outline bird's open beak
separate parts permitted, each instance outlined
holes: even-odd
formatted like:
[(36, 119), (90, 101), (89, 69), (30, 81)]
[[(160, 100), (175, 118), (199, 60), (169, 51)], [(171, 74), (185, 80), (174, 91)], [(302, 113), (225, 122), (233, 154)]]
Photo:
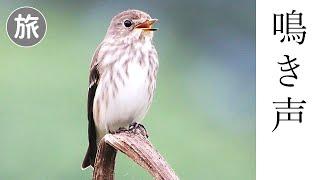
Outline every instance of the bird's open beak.
[(135, 26), (135, 28), (141, 29), (145, 31), (155, 31), (159, 29), (155, 28), (152, 28), (153, 24), (159, 20), (157, 19), (150, 19), (146, 20), (146, 21)]

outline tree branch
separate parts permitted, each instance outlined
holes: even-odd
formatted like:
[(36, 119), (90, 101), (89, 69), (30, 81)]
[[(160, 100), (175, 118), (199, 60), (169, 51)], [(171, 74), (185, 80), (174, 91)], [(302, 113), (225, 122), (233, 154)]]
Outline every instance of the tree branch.
[(153, 146), (147, 138), (146, 132), (142, 125), (132, 130), (122, 132), (114, 134), (108, 134), (100, 141), (97, 154), (96, 159), (93, 176), (94, 180), (114, 180), (114, 173), (115, 159), (117, 151), (118, 150), (122, 152), (146, 170), (157, 180), (177, 180), (179, 179), (170, 166), (160, 154)]

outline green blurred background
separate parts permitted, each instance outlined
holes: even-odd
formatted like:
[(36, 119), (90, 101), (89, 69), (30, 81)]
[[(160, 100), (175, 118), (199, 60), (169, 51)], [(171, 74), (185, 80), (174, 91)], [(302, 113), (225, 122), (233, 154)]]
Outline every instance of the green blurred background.
[[(74, 0), (62, 1), (0, 0), (0, 138), (0, 180), (11, 180), (19, 179), (30, 180), (73, 180), (91, 178), (91, 170), (81, 171), (80, 166), (88, 144), (87, 139), (86, 100), (89, 63), (96, 47), (104, 36), (112, 16), (121, 11), (131, 8), (143, 10), (161, 21), (156, 25), (160, 29), (155, 35), (154, 42), (158, 50), (160, 61), (160, 70), (158, 76), (158, 84), (154, 101), (144, 123), (150, 135), (151, 140), (183, 180), (207, 179), (228, 180), (255, 180), (255, 0), (211, 0), (159, 1), (153, 0), (109, 1), (105, 0), (85, 1)], [(15, 45), (7, 38), (5, 27), (6, 19), (12, 11), (21, 6), (32, 6), (40, 10), (46, 17), (48, 28), (45, 39), (33, 48), (22, 48)], [(152, 179), (145, 171), (122, 154), (117, 154), (116, 179)]]

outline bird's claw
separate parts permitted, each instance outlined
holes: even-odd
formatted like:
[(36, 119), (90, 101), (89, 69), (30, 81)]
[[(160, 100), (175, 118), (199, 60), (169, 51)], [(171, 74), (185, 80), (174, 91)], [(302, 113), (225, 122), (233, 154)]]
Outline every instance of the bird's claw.
[(125, 128), (122, 127), (120, 128), (113, 133), (119, 133), (129, 131)]
[(109, 133), (114, 134), (125, 132), (129, 132), (129, 131), (134, 133), (137, 134), (142, 134), (142, 135), (147, 137), (147, 138), (149, 137), (146, 129), (143, 125), (135, 122), (129, 125), (129, 129), (128, 129), (122, 127), (115, 131), (109, 131)]
[(134, 123), (130, 124), (129, 129), (129, 131), (131, 131), (135, 133), (135, 134), (139, 134), (139, 130), (140, 131), (140, 135), (141, 134), (147, 137), (147, 138), (149, 137), (146, 129), (143, 125), (136, 122), (132, 122)]

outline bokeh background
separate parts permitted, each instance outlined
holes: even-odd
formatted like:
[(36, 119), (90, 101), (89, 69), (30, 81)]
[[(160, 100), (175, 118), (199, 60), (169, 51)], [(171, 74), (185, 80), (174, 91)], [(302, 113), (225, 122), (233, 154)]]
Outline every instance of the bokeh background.
[[(160, 65), (156, 95), (152, 107), (144, 121), (150, 135), (150, 139), (182, 179), (191, 180), (197, 179), (238, 180), (248, 180), (255, 179), (255, 0), (186, 0), (182, 1), (131, 0), (126, 1), (106, 0), (84, 1), (74, 0), (62, 1), (0, 0), (0, 161), (0, 179), (49, 180), (75, 180), (91, 178), (91, 170), (81, 171), (80, 166), (87, 147), (86, 97), (88, 81), (88, 66), (95, 49), (104, 36), (112, 16), (121, 11), (131, 8), (144, 10), (161, 21), (156, 25), (160, 29), (155, 35), (154, 42), (159, 53)], [(47, 17), (48, 28), (46, 36), (40, 44), (31, 48), (22, 48), (15, 45), (7, 37), (5, 27), (6, 19), (12, 11), (21, 6), (32, 6), (40, 10)], [(145, 171), (122, 154), (117, 154), (116, 179), (139, 180), (152, 178)]]

